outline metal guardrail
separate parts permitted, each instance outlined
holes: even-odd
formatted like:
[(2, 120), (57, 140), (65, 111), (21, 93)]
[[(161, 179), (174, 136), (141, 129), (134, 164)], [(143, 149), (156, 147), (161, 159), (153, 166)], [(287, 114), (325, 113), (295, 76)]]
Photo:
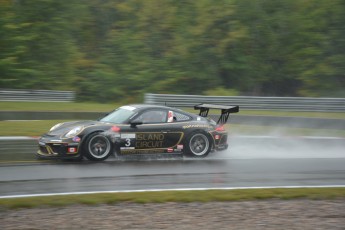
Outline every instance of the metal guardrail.
[(345, 98), (322, 98), (300, 97), (262, 97), (240, 96), (212, 96), (190, 95), (154, 94), (145, 94), (145, 104), (166, 105), (176, 107), (192, 107), (197, 104), (206, 103), (224, 105), (239, 105), (240, 109), (255, 110), (272, 110), (295, 111), (341, 112), (345, 112)]
[(15, 161), (31, 161), (36, 160), (35, 155), (36, 151), (37, 153), (38, 147), (37, 138), (21, 137), (16, 137), (8, 138), (0, 137), (0, 162)]
[[(233, 124), (244, 124), (249, 125), (270, 126), (285, 127), (308, 128), (327, 129), (344, 130), (345, 128), (345, 116), (344, 119), (321, 118), (299, 117), (294, 117), (280, 116), (276, 117), (272, 116), (241, 115), (241, 113), (237, 114), (234, 114), (229, 117), (228, 123)], [(45, 112), (29, 111), (25, 112), (21, 111), (0, 111), (0, 121), (12, 120), (95, 120), (105, 115), (105, 113), (95, 112)], [(218, 120), (220, 114), (209, 114), (210, 117), (215, 120)]]
[(75, 92), (71, 91), (64, 91), (42, 90), (30, 90), (8, 89), (0, 89), (0, 101), (30, 101), (51, 102), (70, 102), (75, 101)]

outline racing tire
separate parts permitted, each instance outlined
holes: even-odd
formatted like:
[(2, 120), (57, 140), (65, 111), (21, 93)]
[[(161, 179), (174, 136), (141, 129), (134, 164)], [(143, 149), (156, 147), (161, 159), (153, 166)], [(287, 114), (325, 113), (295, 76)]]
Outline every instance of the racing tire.
[(92, 161), (103, 161), (109, 157), (111, 155), (112, 151), (112, 145), (110, 139), (105, 136), (99, 133), (94, 133), (89, 136), (86, 140), (84, 146), (84, 156), (88, 159)]
[(212, 148), (212, 145), (209, 137), (206, 133), (202, 132), (192, 132), (186, 140), (185, 144), (186, 148), (185, 152), (187, 156), (195, 158), (203, 158), (207, 156), (210, 152)]

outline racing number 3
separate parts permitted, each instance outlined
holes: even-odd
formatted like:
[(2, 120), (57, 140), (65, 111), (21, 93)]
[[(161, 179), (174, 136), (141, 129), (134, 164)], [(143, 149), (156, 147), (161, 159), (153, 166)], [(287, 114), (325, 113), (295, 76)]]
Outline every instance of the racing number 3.
[(125, 141), (125, 145), (126, 147), (130, 147), (131, 145), (131, 139), (130, 138), (126, 138)]
[(132, 133), (125, 133), (121, 135), (121, 140), (122, 144), (121, 145), (125, 148), (131, 148), (133, 147), (135, 143), (135, 139), (136, 135)]

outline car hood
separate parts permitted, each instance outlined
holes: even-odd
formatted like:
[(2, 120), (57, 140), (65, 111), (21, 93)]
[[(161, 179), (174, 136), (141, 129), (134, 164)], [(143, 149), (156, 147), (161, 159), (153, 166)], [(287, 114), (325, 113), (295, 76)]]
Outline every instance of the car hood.
[(48, 132), (48, 133), (46, 134), (55, 136), (57, 135), (61, 135), (65, 134), (74, 128), (80, 126), (86, 127), (96, 125), (101, 125), (108, 124), (103, 122), (97, 121), (73, 121), (71, 122), (65, 122), (63, 123), (58, 127), (53, 130)]

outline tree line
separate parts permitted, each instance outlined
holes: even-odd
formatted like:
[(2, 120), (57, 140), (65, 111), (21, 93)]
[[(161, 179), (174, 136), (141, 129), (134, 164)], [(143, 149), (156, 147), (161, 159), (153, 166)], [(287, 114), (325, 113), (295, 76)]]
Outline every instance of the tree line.
[(0, 0), (0, 88), (75, 90), (80, 101), (98, 101), (102, 102), (121, 101), (135, 102), (141, 99), (144, 93), (235, 95), (280, 96), (345, 97), (345, 0), (291, 0), (287, 1), (273, 0), (258, 1), (252, 0), (180, 0), (95, 0), (91, 1), (75, 0), (64, 1), (48, 0)]

